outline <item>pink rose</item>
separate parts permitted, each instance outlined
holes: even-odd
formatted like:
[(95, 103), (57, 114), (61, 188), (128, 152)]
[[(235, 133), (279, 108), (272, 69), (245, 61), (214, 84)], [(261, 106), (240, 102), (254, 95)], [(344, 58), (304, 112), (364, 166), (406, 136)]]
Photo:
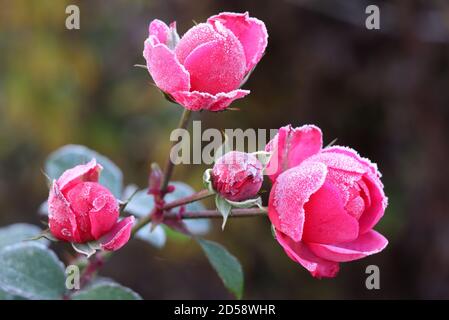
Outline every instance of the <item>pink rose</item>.
[(314, 126), (305, 126), (294, 129), (289, 126), (280, 129), (279, 133), (266, 148), (274, 153), (271, 161), (279, 163), (278, 169), (271, 177), (274, 181), (269, 200), (269, 217), (275, 228), (276, 238), (290, 258), (302, 265), (315, 277), (335, 277), (339, 269), (339, 262), (345, 262), (359, 259), (382, 251), (388, 244), (387, 239), (372, 229), (384, 214), (387, 203), (377, 166), (368, 160), (359, 156), (356, 151), (345, 147), (335, 146), (322, 149), (322, 139), (321, 130)]
[(211, 17), (205, 23), (201, 23), (189, 29), (179, 41), (175, 21), (169, 26), (159, 20), (153, 20), (149, 27), (149, 36), (145, 42), (143, 55), (147, 62), (147, 67), (157, 86), (164, 92), (168, 94), (178, 103), (186, 108), (194, 111), (203, 110), (218, 111), (226, 109), (234, 100), (246, 96), (250, 91), (239, 89), (248, 75), (260, 60), (266, 48), (268, 35), (264, 23), (256, 18), (249, 17), (248, 13), (229, 13), (225, 12)]
[(113, 251), (120, 249), (129, 240), (132, 226), (134, 222), (134, 216), (127, 217), (119, 221), (119, 203), (109, 190), (97, 182), (102, 168), (94, 159), (84, 165), (79, 165), (64, 172), (57, 180), (53, 181), (49, 195), (48, 203), (49, 211), (49, 225), (51, 233), (58, 239), (65, 241), (77, 243), (84, 243), (92, 241), (99, 241), (101, 249)]
[(212, 169), (211, 178), (213, 188), (224, 198), (233, 201), (242, 201), (255, 197), (260, 189), (263, 181), (263, 167), (260, 161), (254, 156), (247, 153), (235, 151), (231, 151), (219, 158)]

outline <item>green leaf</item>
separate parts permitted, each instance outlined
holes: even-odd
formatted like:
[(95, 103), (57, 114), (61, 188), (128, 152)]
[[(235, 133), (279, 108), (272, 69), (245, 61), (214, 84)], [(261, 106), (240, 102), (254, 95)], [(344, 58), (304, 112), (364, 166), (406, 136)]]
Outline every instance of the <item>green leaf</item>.
[[(22, 223), (18, 223), (1, 228), (0, 229), (0, 249), (6, 246), (28, 240), (39, 235), (43, 231), (39, 227), (29, 224)], [(44, 245), (48, 245), (48, 240), (42, 239), (40, 240), (35, 241)]]
[(47, 158), (45, 165), (45, 171), (48, 176), (53, 179), (57, 179), (64, 171), (80, 164), (84, 164), (88, 162), (94, 157), (103, 168), (100, 177), (99, 182), (106, 187), (118, 198), (120, 198), (123, 186), (123, 175), (120, 169), (110, 160), (104, 156), (82, 145), (66, 145), (55, 151)]
[(243, 270), (237, 258), (229, 253), (222, 245), (208, 240), (200, 239), (197, 240), (207, 257), (209, 261), (222, 280), (226, 288), (239, 299), (241, 299), (243, 294), (244, 281)]
[(0, 290), (0, 300), (23, 300), (23, 298), (20, 298), (22, 297), (12, 295), (2, 290)]
[(137, 232), (136, 237), (152, 245), (157, 248), (163, 248), (166, 242), (167, 236), (164, 229), (161, 225), (157, 225), (157, 226), (153, 228), (151, 223), (149, 223), (146, 227), (141, 229)]
[(124, 210), (125, 211), (134, 215), (141, 218), (147, 216), (153, 209), (155, 205), (153, 196), (148, 194), (146, 189), (142, 189), (144, 190), (137, 191), (129, 202)]
[(20, 296), (29, 299), (60, 299), (65, 291), (65, 280), (64, 267), (62, 263), (52, 251), (40, 244), (29, 242), (25, 242), (7, 246), (0, 250), (0, 289), (10, 294)]
[(232, 206), (227, 200), (217, 194), (215, 198), (215, 202), (217, 209), (221, 214), (223, 217), (222, 229), (223, 231), (227, 221), (227, 219), (228, 217), (231, 212)]
[(141, 300), (142, 298), (136, 293), (130, 289), (112, 281), (108, 280), (104, 280), (93, 284), (85, 289), (79, 291), (73, 294), (72, 297), (73, 300)]

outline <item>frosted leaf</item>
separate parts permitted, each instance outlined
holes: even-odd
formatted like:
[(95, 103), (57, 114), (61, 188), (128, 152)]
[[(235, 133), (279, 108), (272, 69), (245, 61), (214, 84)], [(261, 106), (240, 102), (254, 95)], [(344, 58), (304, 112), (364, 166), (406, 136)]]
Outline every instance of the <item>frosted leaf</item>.
[[(37, 236), (42, 232), (41, 228), (30, 224), (22, 223), (13, 224), (5, 227), (0, 228), (0, 248), (17, 243), (24, 242), (22, 241), (29, 240)], [(44, 239), (41, 239), (32, 241), (45, 245), (49, 244), (48, 240)]]
[(62, 263), (53, 252), (42, 245), (36, 243), (26, 242), (8, 246), (0, 250), (0, 289), (1, 289), (11, 294), (20, 296), (29, 299), (61, 299), (65, 289), (65, 282), (64, 267)]

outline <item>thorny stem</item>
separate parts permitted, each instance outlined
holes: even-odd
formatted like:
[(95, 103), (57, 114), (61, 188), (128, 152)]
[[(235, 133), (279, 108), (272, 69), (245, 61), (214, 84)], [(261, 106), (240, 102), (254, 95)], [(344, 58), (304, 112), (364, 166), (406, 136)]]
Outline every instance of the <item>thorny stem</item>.
[[(214, 195), (214, 193), (204, 189), (187, 197), (179, 199), (164, 205), (161, 209), (163, 212), (168, 211), (176, 207), (182, 206), (193, 202), (201, 200)], [(150, 214), (145, 217), (141, 218), (134, 226), (131, 233), (134, 236), (137, 232), (151, 221), (157, 209), (155, 206)], [(165, 213), (164, 218), (165, 220)]]
[[(221, 218), (222, 216), (218, 210), (205, 210), (192, 212), (180, 210), (180, 212), (176, 212), (170, 211), (171, 209), (204, 199), (215, 194), (205, 189), (198, 192), (190, 196), (165, 204), (163, 200), (168, 190), (168, 186), (174, 169), (174, 164), (169, 154), (166, 163), (162, 182), (159, 193), (155, 195), (155, 203), (161, 203), (162, 207), (155, 206), (149, 215), (139, 220), (132, 229), (131, 236), (133, 236), (141, 229), (151, 222), (157, 212), (163, 213), (163, 219), (171, 220), (172, 219), (190, 219), (213, 218)], [(81, 276), (80, 286), (83, 287), (90, 282), (98, 270), (112, 254), (112, 252), (103, 252), (100, 254), (96, 254), (90, 259)], [(246, 209), (232, 209), (230, 217), (242, 217), (265, 216), (267, 212), (265, 208), (250, 208)], [(191, 114), (190, 110), (184, 108), (178, 127), (180, 129), (186, 129), (188, 125)], [(177, 142), (173, 142), (170, 151), (173, 147)]]
[[(204, 210), (200, 211), (184, 211), (181, 215), (176, 212), (169, 212), (164, 215), (164, 219), (191, 219), (214, 218), (222, 218), (222, 214), (217, 210)], [(249, 208), (245, 209), (233, 209), (229, 217), (239, 218), (245, 217), (266, 216), (266, 209), (256, 208)]]

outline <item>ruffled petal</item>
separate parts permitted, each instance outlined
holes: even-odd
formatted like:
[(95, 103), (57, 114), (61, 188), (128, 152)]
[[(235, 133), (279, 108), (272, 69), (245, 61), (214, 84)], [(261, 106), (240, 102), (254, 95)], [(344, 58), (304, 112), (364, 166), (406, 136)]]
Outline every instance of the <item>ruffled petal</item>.
[(323, 151), (311, 157), (310, 160), (324, 163), (328, 167), (331, 169), (334, 169), (361, 175), (367, 172), (369, 170), (366, 166), (355, 159), (345, 154), (341, 153), (337, 153), (326, 151), (325, 153), (323, 148)]
[(195, 111), (203, 110), (216, 111), (221, 111), (225, 109), (235, 100), (244, 97), (251, 92), (248, 90), (235, 90), (225, 93), (220, 93), (213, 95), (207, 93), (195, 91), (190, 92), (188, 91), (182, 91), (173, 93), (172, 97), (181, 105), (190, 110)]
[(163, 44), (167, 44), (168, 42), (170, 31), (169, 27), (162, 21), (157, 19), (155, 19), (150, 23), (149, 28), (149, 36), (155, 36), (159, 42)]
[(61, 192), (64, 193), (72, 187), (77, 184), (84, 181), (98, 182), (99, 176), (102, 169), (103, 169), (101, 165), (97, 164), (96, 159), (92, 159), (91, 161), (86, 164), (76, 166), (70, 169), (65, 171), (57, 180), (58, 187)]
[(276, 238), (279, 243), (283, 248), (288, 256), (294, 261), (299, 263), (311, 273), (313, 277), (320, 278), (324, 277), (331, 278), (335, 277), (339, 270), (339, 264), (335, 262), (323, 259), (315, 255), (304, 243), (300, 242), (295, 242), (290, 238), (282, 233), (283, 232), (276, 231)]
[(313, 252), (318, 256), (324, 259), (337, 262), (345, 262), (360, 259), (369, 255), (375, 254), (383, 250), (388, 245), (388, 240), (379, 233), (371, 229), (370, 231), (359, 236), (356, 240), (341, 244), (331, 245), (312, 243), (308, 244), (312, 252)]
[(361, 164), (364, 168), (365, 166), (366, 171), (370, 171), (373, 175), (380, 177), (381, 177), (381, 174), (378, 169), (376, 164), (371, 162), (369, 159), (361, 157), (358, 153), (358, 152), (351, 148), (342, 146), (333, 146), (323, 149), (323, 153), (334, 153), (343, 154), (350, 157)]
[(104, 236), (100, 240), (100, 245), (103, 250), (111, 251), (115, 251), (119, 249), (125, 245), (129, 240), (131, 235), (131, 231), (135, 220), (134, 216), (129, 216), (116, 223), (114, 227)]
[[(332, 184), (326, 181), (319, 190), (312, 195), (304, 207), (305, 213), (305, 217), (303, 237), (303, 241), (308, 242), (321, 243), (328, 244), (351, 241), (357, 239), (359, 232), (358, 221), (346, 212), (340, 193), (339, 189)], [(306, 161), (303, 165), (308, 162)]]
[(373, 175), (365, 175), (362, 181), (363, 181), (367, 188), (369, 193), (370, 206), (366, 208), (359, 220), (360, 233), (364, 233), (368, 231), (373, 228), (382, 217), (388, 204), (388, 198), (385, 196), (383, 188), (380, 186), (377, 177), (373, 177)]
[(322, 134), (321, 129), (313, 125), (305, 125), (298, 128), (292, 128), (290, 125), (280, 128), (278, 134), (266, 145), (266, 151), (272, 152), (272, 155), (265, 171), (273, 182), (281, 172), (298, 165), (307, 158), (319, 152), (322, 147)]
[(365, 201), (368, 205), (359, 220), (360, 233), (366, 232), (376, 225), (383, 215), (388, 203), (388, 199), (385, 194), (383, 189), (383, 185), (380, 179), (381, 175), (376, 164), (372, 163), (369, 159), (361, 157), (355, 150), (347, 147), (337, 146), (332, 146), (334, 147), (325, 148), (321, 154), (321, 160), (323, 161), (329, 166), (343, 170), (353, 172), (360, 174), (359, 185), (362, 189)]
[(61, 192), (56, 182), (53, 182), (50, 191), (48, 200), (49, 222), (49, 227), (51, 232), (57, 239), (71, 242), (79, 240), (79, 234), (76, 225), (76, 221), (75, 214), (71, 208), (70, 204)]
[(145, 45), (143, 55), (146, 60), (148, 70), (157, 86), (163, 91), (172, 94), (178, 91), (190, 91), (190, 77), (184, 66), (180, 64), (174, 53), (164, 44), (160, 43), (155, 36), (151, 36), (145, 41)]
[(305, 162), (300, 165), (286, 171), (279, 176), (270, 193), (268, 213), (270, 219), (272, 223), (277, 229), (296, 241), (300, 241), (303, 235), (303, 231), (305, 215), (304, 205), (308, 202), (310, 197), (322, 186), (325, 180), (327, 172), (327, 168), (324, 164), (312, 162)]
[(246, 62), (242, 45), (232, 32), (225, 28), (218, 21), (216, 24), (216, 30), (220, 37), (216, 40), (201, 44), (191, 51), (182, 64), (190, 74), (190, 83), (192, 91), (206, 92), (212, 94), (231, 91), (237, 89), (240, 85), (245, 74), (245, 64)]
[(264, 53), (268, 40), (268, 34), (265, 25), (262, 21), (255, 18), (249, 17), (248, 12), (242, 13), (223, 12), (208, 19), (208, 22), (212, 24), (218, 21), (223, 24), (226, 28), (230, 29), (238, 39), (242, 45), (245, 53), (246, 61), (246, 68), (245, 73), (251, 71), (260, 60)]

